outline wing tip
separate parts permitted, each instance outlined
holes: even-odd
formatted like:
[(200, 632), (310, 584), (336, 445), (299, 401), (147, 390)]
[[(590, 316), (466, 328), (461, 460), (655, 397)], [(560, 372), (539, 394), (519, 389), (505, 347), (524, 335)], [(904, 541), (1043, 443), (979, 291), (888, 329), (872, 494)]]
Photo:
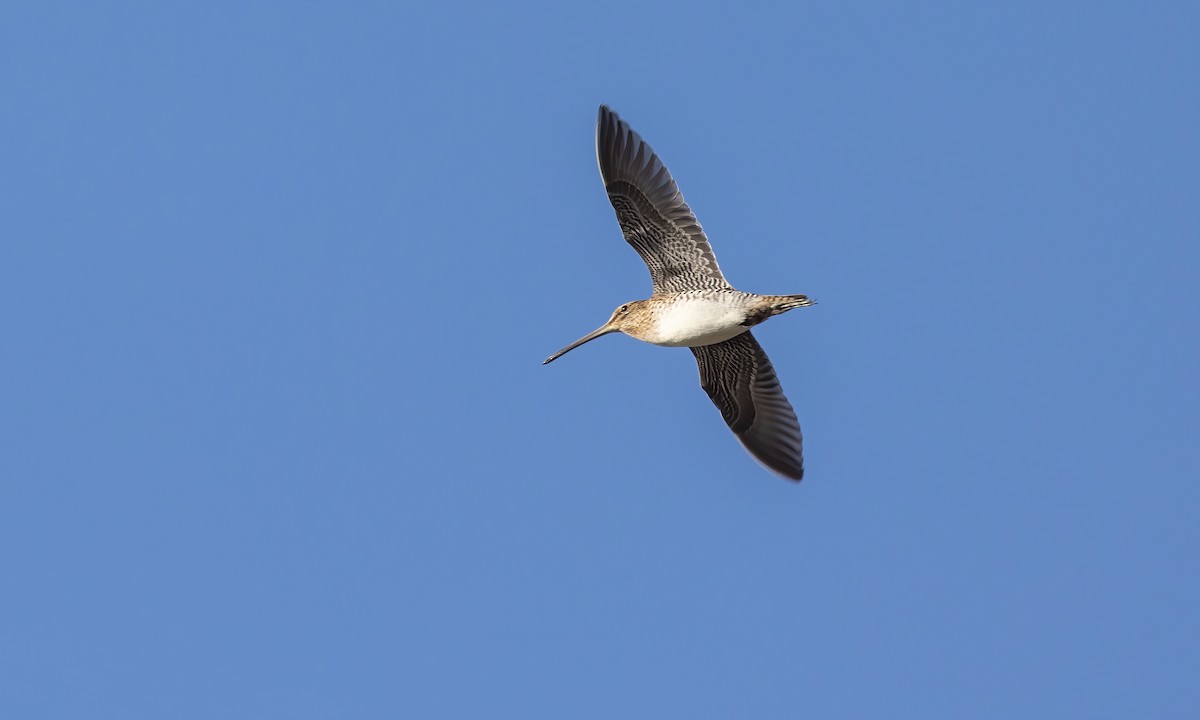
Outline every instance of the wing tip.
[(620, 126), (621, 122), (620, 116), (607, 104), (600, 104), (597, 117), (597, 124), (598, 132), (602, 129), (607, 128), (614, 129)]
[(773, 473), (792, 482), (799, 483), (804, 478), (805, 470), (802, 456), (790, 457), (768, 456), (768, 454), (750, 446), (742, 436), (737, 436), (747, 453), (762, 466)]

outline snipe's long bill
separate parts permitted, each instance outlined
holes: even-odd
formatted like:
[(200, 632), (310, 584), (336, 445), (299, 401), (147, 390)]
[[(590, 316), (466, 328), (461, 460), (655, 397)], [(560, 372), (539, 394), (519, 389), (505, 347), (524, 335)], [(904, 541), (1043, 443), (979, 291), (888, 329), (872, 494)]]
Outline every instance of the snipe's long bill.
[(795, 413), (784, 394), (770, 361), (748, 328), (789, 310), (814, 304), (804, 295), (759, 295), (737, 291), (724, 279), (706, 236), (664, 164), (638, 134), (609, 107), (600, 106), (595, 146), (601, 176), (625, 239), (636, 250), (649, 268), (653, 286), (652, 297), (620, 305), (605, 324), (546, 359), (545, 364), (602, 335), (617, 331), (655, 345), (690, 348), (697, 359), (701, 385), (741, 443), (755, 459), (774, 472), (797, 481), (803, 477), (802, 435)]

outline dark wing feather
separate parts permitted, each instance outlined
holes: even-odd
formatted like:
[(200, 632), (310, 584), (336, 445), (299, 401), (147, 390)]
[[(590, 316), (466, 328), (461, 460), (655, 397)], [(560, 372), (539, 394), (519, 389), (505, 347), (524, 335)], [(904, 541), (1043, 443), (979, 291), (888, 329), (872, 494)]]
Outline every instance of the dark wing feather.
[(768, 468), (785, 477), (798, 481), (803, 478), (802, 435), (795, 413), (783, 392), (771, 363), (754, 337), (747, 331), (729, 340), (716, 344), (691, 348), (697, 359), (701, 385), (717, 407), (728, 425), (751, 455)]
[(687, 204), (667, 169), (648, 144), (609, 108), (602, 105), (599, 112), (596, 143), (597, 157), (601, 175), (624, 236), (648, 266), (656, 293), (704, 289), (725, 289), (731, 287), (722, 275), (705, 233)]

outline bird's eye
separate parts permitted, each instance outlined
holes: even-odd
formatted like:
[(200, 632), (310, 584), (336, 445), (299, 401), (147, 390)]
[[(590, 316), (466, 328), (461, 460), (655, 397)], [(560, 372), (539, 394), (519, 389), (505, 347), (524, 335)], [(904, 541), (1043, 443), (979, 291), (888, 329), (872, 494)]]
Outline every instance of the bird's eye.
[(627, 305), (623, 305), (619, 308), (619, 312), (623, 313), (627, 312), (629, 306)]

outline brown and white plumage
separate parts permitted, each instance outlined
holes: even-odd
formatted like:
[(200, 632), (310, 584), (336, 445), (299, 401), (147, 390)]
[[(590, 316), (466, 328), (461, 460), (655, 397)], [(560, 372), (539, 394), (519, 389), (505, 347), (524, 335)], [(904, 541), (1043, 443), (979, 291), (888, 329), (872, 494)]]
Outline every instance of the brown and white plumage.
[(782, 390), (771, 363), (747, 328), (791, 309), (813, 304), (805, 295), (763, 296), (737, 291), (724, 278), (705, 234), (664, 164), (638, 134), (606, 106), (601, 105), (596, 136), (596, 153), (601, 176), (626, 241), (639, 253), (649, 269), (655, 290), (651, 298), (619, 306), (607, 323), (546, 359), (547, 364), (574, 348), (604, 334), (618, 331), (657, 345), (690, 347), (697, 358), (701, 384), (743, 446), (763, 465), (785, 477), (798, 481), (803, 477), (802, 438), (796, 415)]

